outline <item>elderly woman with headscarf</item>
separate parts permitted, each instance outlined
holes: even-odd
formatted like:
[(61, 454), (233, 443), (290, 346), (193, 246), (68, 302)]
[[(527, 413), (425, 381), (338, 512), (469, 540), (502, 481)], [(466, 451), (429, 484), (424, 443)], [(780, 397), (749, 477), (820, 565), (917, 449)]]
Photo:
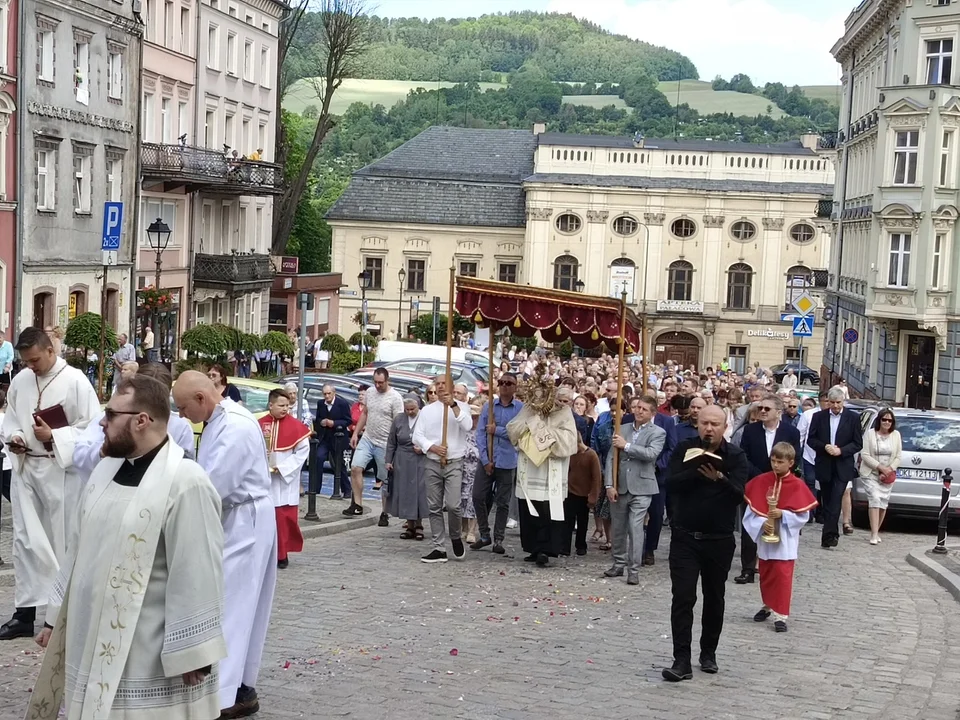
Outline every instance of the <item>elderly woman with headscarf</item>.
[(392, 423), (387, 442), (385, 457), (387, 471), (393, 473), (388, 492), (388, 514), (406, 520), (401, 538), (424, 540), (423, 519), (428, 517), (427, 492), (422, 450), (413, 443), (413, 433), (420, 410), (420, 399), (413, 393), (404, 396), (404, 412), (396, 416)]

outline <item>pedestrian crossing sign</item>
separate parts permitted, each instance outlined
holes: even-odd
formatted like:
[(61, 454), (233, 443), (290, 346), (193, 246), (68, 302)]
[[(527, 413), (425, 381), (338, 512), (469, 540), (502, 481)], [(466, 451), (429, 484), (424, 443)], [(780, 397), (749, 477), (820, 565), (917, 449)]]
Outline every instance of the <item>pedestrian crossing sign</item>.
[(810, 316), (801, 316), (793, 318), (793, 337), (812, 337), (813, 333), (813, 318)]

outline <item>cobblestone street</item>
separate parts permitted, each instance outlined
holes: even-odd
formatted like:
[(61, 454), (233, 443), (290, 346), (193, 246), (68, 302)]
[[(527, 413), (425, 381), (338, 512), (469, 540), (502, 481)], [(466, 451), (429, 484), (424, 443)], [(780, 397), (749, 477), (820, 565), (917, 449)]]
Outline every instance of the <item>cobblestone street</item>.
[[(644, 568), (638, 588), (599, 577), (609, 558), (592, 547), (587, 557), (562, 559), (552, 569), (532, 570), (519, 559), (469, 551), (465, 561), (429, 566), (418, 562), (430, 543), (398, 540), (399, 524), (393, 519), (388, 529), (373, 527), (308, 541), (304, 554), (292, 556), (290, 569), (280, 572), (272, 626), (258, 689), (263, 707), (259, 719), (348, 717), (355, 718), (627, 718), (739, 720), (907, 718), (957, 720), (960, 655), (956, 651), (960, 622), (957, 604), (945, 590), (905, 563), (908, 550), (934, 543), (929, 534), (888, 533), (881, 546), (869, 547), (865, 531), (842, 539), (839, 550), (821, 551), (818, 531), (803, 537), (789, 634), (781, 635), (751, 619), (759, 604), (759, 587), (728, 584), (726, 625), (719, 652), (720, 675), (708, 676), (695, 669), (694, 680), (671, 686), (660, 679), (660, 668), (670, 660), (668, 575), (664, 543), (655, 568)], [(32, 642), (18, 641), (0, 645), (0, 718), (21, 718), (40, 659)], [(0, 588), (0, 607), (5, 617), (12, 604), (12, 587)], [(506, 545), (519, 554), (518, 539), (512, 530)]]

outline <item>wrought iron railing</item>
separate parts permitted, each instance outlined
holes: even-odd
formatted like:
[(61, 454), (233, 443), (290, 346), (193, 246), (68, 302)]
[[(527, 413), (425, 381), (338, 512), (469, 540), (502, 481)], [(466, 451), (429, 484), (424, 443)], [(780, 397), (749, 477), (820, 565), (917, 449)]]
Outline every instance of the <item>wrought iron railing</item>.
[(252, 191), (279, 192), (283, 173), (278, 165), (265, 162), (231, 158), (220, 152), (188, 145), (143, 143), (141, 147), (141, 164), (145, 177), (169, 177), (190, 180), (199, 183), (229, 186)]
[(261, 254), (241, 254), (217, 255), (199, 253), (195, 254), (194, 273), (195, 283), (214, 283), (224, 285), (251, 284), (268, 284), (272, 283), (274, 272), (270, 256)]
[(822, 199), (817, 202), (816, 211), (816, 218), (828, 218), (832, 217), (834, 206), (834, 202), (832, 198), (827, 199)]
[(836, 149), (838, 145), (838, 133), (835, 131), (831, 131), (822, 133), (818, 140), (818, 149), (825, 150), (829, 150)]

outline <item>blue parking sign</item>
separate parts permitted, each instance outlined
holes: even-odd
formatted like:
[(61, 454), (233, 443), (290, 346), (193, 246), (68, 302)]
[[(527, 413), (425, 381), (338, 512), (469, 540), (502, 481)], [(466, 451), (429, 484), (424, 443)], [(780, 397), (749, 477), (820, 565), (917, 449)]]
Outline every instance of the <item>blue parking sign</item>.
[(123, 202), (106, 202), (104, 205), (104, 216), (102, 242), (102, 251), (115, 251), (120, 250), (123, 213)]

